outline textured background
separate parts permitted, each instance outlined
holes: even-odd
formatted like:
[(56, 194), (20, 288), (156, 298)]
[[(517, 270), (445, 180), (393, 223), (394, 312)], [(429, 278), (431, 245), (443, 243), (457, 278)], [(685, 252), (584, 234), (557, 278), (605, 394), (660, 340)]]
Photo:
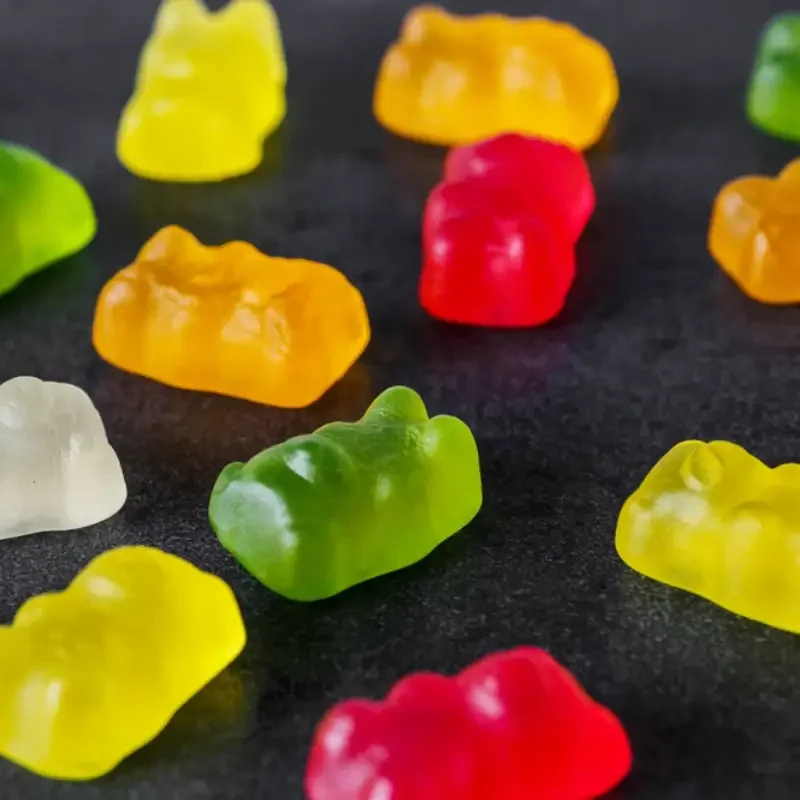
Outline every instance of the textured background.
[[(78, 383), (95, 398), (127, 474), (131, 498), (120, 515), (85, 532), (34, 535), (0, 547), (0, 619), (7, 620), (28, 595), (63, 587), (91, 557), (118, 544), (151, 543), (229, 579), (242, 605), (251, 639), (237, 665), (180, 712), (164, 734), (106, 778), (88, 785), (48, 783), (0, 761), (0, 797), (16, 798), (209, 798), (297, 800), (312, 728), (329, 704), (353, 694), (382, 695), (401, 675), (419, 668), (454, 671), (492, 650), (530, 642), (547, 648), (624, 719), (637, 755), (633, 774), (613, 798), (796, 798), (800, 793), (800, 639), (726, 613), (705, 601), (640, 578), (619, 561), (612, 545), (617, 511), (648, 469), (673, 443), (688, 437), (735, 439), (772, 464), (800, 457), (800, 310), (762, 307), (744, 298), (713, 264), (704, 247), (710, 204), (723, 182), (750, 171), (774, 172), (799, 151), (751, 130), (742, 113), (743, 94), (758, 31), (779, 0), (555, 0), (494, 2), (499, 11), (548, 14), (574, 22), (610, 47), (621, 77), (621, 102), (609, 133), (590, 158), (600, 206), (579, 247), (579, 275), (563, 316), (541, 330), (502, 332), (452, 328), (425, 317), (416, 302), (421, 204), (440, 172), (442, 152), (393, 139), (370, 118), (371, 87), (380, 55), (395, 33), (410, 0), (278, 0), (290, 68), (289, 119), (268, 147), (267, 163), (253, 176), (214, 187), (152, 185), (128, 175), (114, 159), (114, 133), (156, 5), (155, 0), (0, 0), (0, 136), (35, 147), (84, 181), (97, 205), (101, 229), (88, 251), (28, 281), (0, 302), (0, 380), (23, 374)], [(396, 382), (420, 390), (434, 412), (454, 412), (473, 426), (481, 451), (487, 499), (477, 520), (422, 563), (317, 605), (298, 605), (272, 595), (243, 572), (218, 546), (206, 521), (207, 496), (222, 466), (331, 419), (355, 419), (377, 392)], [(183, 393), (113, 370), (92, 353), (90, 326), (97, 291), (154, 231), (168, 223), (184, 224), (209, 244), (243, 237), (272, 254), (309, 257), (337, 265), (365, 292), (375, 334), (366, 355), (346, 379), (313, 408), (293, 413), (200, 394)], [(464, 12), (484, 10), (479, 0), (450, 3)]]

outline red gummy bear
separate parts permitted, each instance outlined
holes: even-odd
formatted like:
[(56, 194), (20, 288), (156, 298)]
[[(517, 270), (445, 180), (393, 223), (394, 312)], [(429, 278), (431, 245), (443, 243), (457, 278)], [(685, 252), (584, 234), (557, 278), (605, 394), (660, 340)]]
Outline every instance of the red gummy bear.
[(431, 193), (426, 207), (423, 229), (424, 264), (420, 285), (420, 302), (430, 314), (448, 321), (473, 325), (517, 327), (539, 325), (559, 314), (575, 275), (574, 246), (595, 208), (595, 194), (588, 168), (582, 154), (564, 145), (514, 134), (506, 135), (451, 151), (446, 161), (444, 179)]
[(610, 711), (590, 698), (569, 672), (541, 649), (524, 647), (486, 657), (453, 678), (427, 673), (412, 675), (399, 682), (383, 702), (352, 700), (340, 704), (327, 713), (316, 733), (304, 782), (309, 800), (562, 800), (587, 800), (598, 797), (617, 785), (630, 770), (632, 758), (629, 740), (620, 722)]

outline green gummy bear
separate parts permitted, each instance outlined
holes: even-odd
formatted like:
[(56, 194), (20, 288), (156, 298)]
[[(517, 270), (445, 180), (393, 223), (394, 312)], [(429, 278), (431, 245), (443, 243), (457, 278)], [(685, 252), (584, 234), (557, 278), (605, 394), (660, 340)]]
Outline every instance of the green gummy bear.
[(783, 13), (771, 19), (763, 32), (747, 98), (747, 112), (752, 123), (766, 132), (781, 138), (800, 140), (800, 13)]
[(84, 187), (74, 178), (31, 150), (17, 145), (0, 142), (0, 295), (8, 292), (28, 276), (83, 249), (93, 238), (96, 232), (96, 219), (92, 204)]
[(252, 575), (273, 591), (295, 600), (312, 601), (332, 596), (354, 585), (417, 562), (472, 520), (483, 504), (479, 460), (475, 439), (466, 424), (451, 415), (429, 418), (423, 401), (415, 391), (398, 385), (379, 395), (358, 423), (335, 422), (324, 426), (312, 434), (296, 437), (257, 454), (246, 464), (234, 463), (222, 470), (210, 498), (209, 517), (220, 541)]

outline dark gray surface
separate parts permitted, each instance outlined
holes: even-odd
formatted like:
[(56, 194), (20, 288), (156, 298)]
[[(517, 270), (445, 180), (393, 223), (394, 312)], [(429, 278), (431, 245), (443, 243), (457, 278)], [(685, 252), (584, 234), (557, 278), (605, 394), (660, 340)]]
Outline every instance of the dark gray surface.
[[(243, 608), (251, 640), (236, 666), (181, 712), (163, 735), (104, 779), (87, 785), (46, 782), (0, 761), (0, 798), (224, 798), (298, 800), (311, 729), (329, 705), (352, 694), (381, 695), (403, 674), (421, 668), (454, 671), (492, 650), (530, 642), (547, 648), (621, 716), (634, 742), (635, 771), (614, 798), (792, 798), (800, 795), (800, 639), (731, 615), (696, 597), (648, 581), (625, 568), (613, 550), (614, 525), (621, 503), (666, 448), (688, 437), (734, 439), (771, 463), (800, 458), (800, 310), (761, 307), (743, 297), (713, 264), (704, 246), (710, 203), (724, 181), (751, 171), (774, 172), (799, 151), (750, 129), (740, 108), (757, 33), (779, 0), (559, 0), (495, 2), (498, 11), (548, 14), (574, 22), (610, 47), (621, 77), (621, 102), (608, 136), (590, 157), (600, 205), (580, 246), (579, 276), (563, 316), (544, 330), (498, 332), (450, 328), (426, 318), (416, 302), (421, 204), (440, 171), (442, 152), (392, 139), (370, 117), (371, 86), (380, 54), (396, 32), (409, 0), (278, 0), (290, 68), (289, 119), (269, 148), (269, 163), (251, 177), (211, 188), (147, 184), (128, 175), (114, 160), (114, 132), (156, 4), (154, 0), (1, 0), (0, 5), (0, 136), (35, 147), (83, 180), (99, 208), (100, 235), (86, 253), (40, 275), (0, 301), (0, 380), (23, 374), (78, 383), (98, 404), (129, 479), (130, 499), (120, 515), (85, 532), (36, 535), (0, 544), (0, 619), (7, 621), (26, 596), (63, 587), (91, 557), (118, 544), (149, 543), (179, 554), (231, 581)], [(459, 414), (474, 428), (481, 450), (486, 500), (478, 520), (420, 564), (315, 605), (298, 605), (270, 595), (220, 549), (206, 522), (207, 494), (224, 464), (329, 420), (357, 417), (379, 389), (403, 382), (421, 391), (433, 411)], [(89, 330), (98, 289), (157, 228), (170, 222), (185, 225), (209, 244), (242, 237), (271, 253), (318, 259), (340, 267), (365, 293), (375, 332), (366, 355), (343, 383), (308, 411), (288, 412), (200, 394), (183, 393), (113, 370), (93, 354)], [(456, 11), (482, 11), (480, 2), (453, 2)]]

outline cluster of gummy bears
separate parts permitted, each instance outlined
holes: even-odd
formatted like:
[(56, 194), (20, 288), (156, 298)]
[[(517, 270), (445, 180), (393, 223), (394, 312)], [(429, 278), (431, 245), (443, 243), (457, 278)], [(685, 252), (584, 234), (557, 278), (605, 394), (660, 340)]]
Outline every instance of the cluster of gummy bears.
[[(430, 6), (412, 11), (380, 65), (374, 99), (375, 116), (391, 131), (420, 141), (455, 146), (425, 207), (420, 302), (431, 315), (450, 322), (480, 326), (537, 326), (560, 313), (575, 275), (575, 246), (595, 208), (595, 190), (582, 152), (601, 138), (620, 94), (608, 50), (568, 24), (495, 15), (462, 18)], [(0, 633), (0, 754), (46, 777), (83, 780), (102, 775), (158, 734), (181, 706), (234, 660), (246, 645), (246, 631), (236, 599), (226, 583), (175, 556), (145, 546), (111, 550), (92, 561), (63, 592), (30, 598)], [(471, 522), (483, 505), (479, 453), (472, 431), (456, 417), (430, 416), (421, 397), (400, 385), (383, 392), (356, 423), (334, 422), (224, 468), (210, 494), (208, 517), (219, 542), (258, 582), (293, 601), (316, 601), (417, 562)], [(533, 647), (486, 657), (454, 677), (418, 673), (399, 682), (383, 702), (347, 701), (329, 712), (315, 734), (305, 779), (309, 800), (518, 800), (588, 800), (616, 786), (631, 769), (632, 749), (622, 724), (549, 655)], [(243, 241), (208, 248), (181, 227), (167, 227), (100, 291), (92, 336), (99, 356), (121, 369), (182, 389), (220, 393), (277, 407), (305, 407), (318, 399), (349, 370), (368, 345), (371, 325), (362, 295), (343, 274), (330, 266), (300, 259), (271, 258)], [(687, 441), (665, 455), (621, 509), (616, 536), (618, 554), (634, 569), (764, 623), (800, 633), (800, 582), (793, 525), (800, 464), (771, 469), (733, 443)], [(163, 0), (118, 130), (118, 157), (136, 175), (166, 181), (214, 181), (241, 175), (258, 166), (264, 140), (284, 119), (287, 72), (277, 18), (266, 0), (232, 0), (221, 12), (210, 13), (199, 0)], [(1, 538), (87, 527), (119, 512), (128, 497), (123, 471), (92, 400), (76, 387), (21, 376), (0, 385)], [(751, 296), (766, 303), (800, 303), (800, 158), (774, 179), (750, 175), (723, 187), (714, 206), (708, 246), (721, 267)], [(89, 196), (76, 180), (25, 147), (0, 144), (0, 294), (11, 290), (27, 276), (84, 248), (95, 235), (96, 220)], [(800, 141), (800, 14), (772, 20), (764, 34), (746, 106), (753, 121), (767, 131)]]

